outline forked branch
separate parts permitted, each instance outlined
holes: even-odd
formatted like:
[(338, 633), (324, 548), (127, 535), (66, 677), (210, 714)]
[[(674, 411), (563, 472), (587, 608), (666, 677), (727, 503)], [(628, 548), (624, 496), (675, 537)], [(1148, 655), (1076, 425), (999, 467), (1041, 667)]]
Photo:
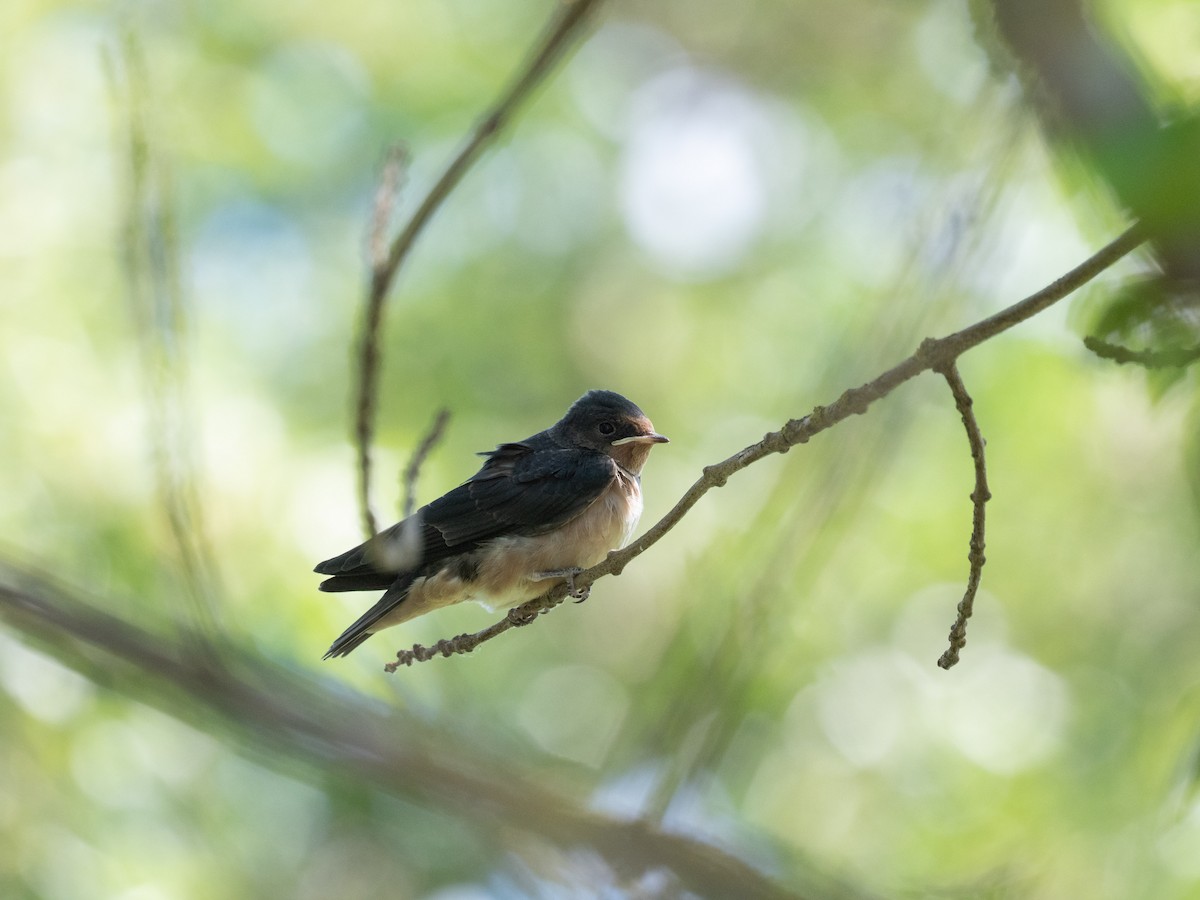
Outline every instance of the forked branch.
[[(704, 468), (701, 476), (662, 519), (627, 547), (610, 553), (604, 561), (574, 577), (576, 588), (587, 587), (603, 576), (620, 574), (627, 564), (663, 538), (710, 489), (723, 486), (731, 476), (769, 455), (784, 453), (853, 415), (865, 413), (872, 403), (892, 393), (899, 386), (927, 370), (947, 373), (964, 353), (1037, 314), (1077, 290), (1140, 245), (1147, 238), (1142, 228), (1136, 224), (1088, 259), (1046, 287), (994, 315), (941, 339), (926, 339), (912, 355), (866, 384), (847, 390), (830, 405), (816, 407), (806, 416), (786, 422), (781, 428), (726, 459)], [(467, 653), (508, 630), (533, 621), (538, 614), (559, 605), (568, 594), (565, 583), (515, 609), (485, 630), (437, 642), (432, 648), (419, 645), (398, 652), (396, 661), (385, 665), (387, 671), (436, 657)], [(979, 543), (978, 557), (982, 566), (982, 506), (976, 505)], [(977, 582), (976, 564), (972, 558), (972, 574)], [(979, 489), (977, 467), (976, 495), (983, 496)]]

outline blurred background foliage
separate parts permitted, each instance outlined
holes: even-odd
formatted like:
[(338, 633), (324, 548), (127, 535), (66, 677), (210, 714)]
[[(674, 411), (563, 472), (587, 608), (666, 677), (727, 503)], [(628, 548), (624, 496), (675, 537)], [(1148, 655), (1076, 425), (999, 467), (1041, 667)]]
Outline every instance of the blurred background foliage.
[[(793, 887), (833, 875), (849, 894), (1037, 898), (1200, 897), (1200, 801), (1193, 779), (1200, 734), (1200, 608), (1193, 397), (1187, 389), (1147, 391), (1145, 372), (1090, 357), (1079, 340), (1097, 305), (1142, 269), (1127, 261), (1068, 303), (977, 349), (960, 362), (988, 443), (992, 491), (984, 585), (962, 664), (948, 673), (935, 668), (965, 578), (972, 465), (946, 386), (926, 377), (808, 445), (754, 466), (708, 497), (659, 545), (576, 605), (461, 657), (382, 674), (395, 648), (481, 628), (495, 617), (476, 607), (446, 610), (375, 638), (348, 659), (322, 664), (320, 654), (370, 598), (319, 595), (311, 565), (359, 540), (350, 431), (353, 353), (372, 197), (387, 146), (403, 140), (413, 158), (397, 219), (412, 209), (543, 26), (550, 4), (528, 0), (348, 0), (335, 4), (8, 1), (0, 6), (0, 237), (0, 527), (4, 558), (75, 584), (108, 612), (167, 635), (196, 617), (159, 490), (161, 445), (195, 500), (188, 525), (198, 558), (215, 560), (202, 581), (227, 652), (269, 661), (330, 696), (365, 698), (449, 749), (518, 766), (586, 811), (646, 820), (723, 847)], [(982, 318), (1057, 277), (1125, 226), (1101, 180), (1059, 164), (979, 25), (986, 11), (953, 1), (669, 2), (611, 5), (441, 211), (399, 277), (386, 320), (376, 497), (394, 510), (397, 473), (438, 406), (454, 411), (449, 434), (422, 471), (421, 498), (433, 498), (474, 472), (473, 452), (541, 430), (588, 387), (625, 392), (673, 439), (647, 466), (645, 525), (662, 515), (702, 469), (907, 356), (921, 340)], [(220, 718), (133, 698), (13, 627), (0, 640), (0, 896), (42, 898), (670, 896), (678, 887), (662, 872), (625, 884), (580, 847), (545, 866), (520, 840), (470, 814), (254, 744)], [(1200, 8), (1186, 0), (1104, 0), (1096, 15), (1158, 91), (1200, 103)], [(144, 318), (124, 250), (135, 212), (127, 129), (138, 110), (166, 223), (151, 259), (187, 327)]]

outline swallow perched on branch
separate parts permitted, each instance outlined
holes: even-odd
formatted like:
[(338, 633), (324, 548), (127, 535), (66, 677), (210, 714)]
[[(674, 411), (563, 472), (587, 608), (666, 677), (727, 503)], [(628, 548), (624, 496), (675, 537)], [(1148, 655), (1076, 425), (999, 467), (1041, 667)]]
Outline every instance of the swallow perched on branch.
[(513, 607), (539, 596), (565, 580), (575, 594), (573, 575), (602, 561), (610, 550), (619, 548), (630, 538), (643, 510), (639, 476), (654, 444), (669, 442), (634, 403), (612, 391), (592, 390), (575, 402), (560, 421), (545, 431), (481, 454), (488, 459), (473, 478), (362, 544), (315, 567), (317, 573), (331, 576), (319, 586), (324, 592), (386, 590), (380, 600), (334, 641), (324, 658), (346, 656), (372, 634), (439, 608), (474, 598), (496, 608)]

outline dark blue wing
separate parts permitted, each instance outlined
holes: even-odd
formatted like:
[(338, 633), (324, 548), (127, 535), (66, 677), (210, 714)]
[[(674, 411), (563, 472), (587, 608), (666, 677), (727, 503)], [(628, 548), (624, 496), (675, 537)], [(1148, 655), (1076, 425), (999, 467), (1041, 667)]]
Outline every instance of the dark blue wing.
[(535, 534), (561, 525), (583, 512), (603, 491), (617, 475), (614, 461), (603, 453), (580, 449), (540, 449), (521, 453), (515, 452), (516, 445), (505, 445), (498, 450), (479, 473), (466, 483), (428, 505), (424, 510), (423, 523), (426, 529), (427, 550), (437, 554), (439, 540), (449, 551), (508, 534)]
[[(422, 550), (412, 569), (425, 569), (451, 556), (469, 551), (490, 540), (507, 535), (530, 535), (550, 530), (568, 522), (594, 502), (618, 473), (611, 457), (595, 451), (522, 444), (505, 444), (487, 454), (489, 459), (473, 478), (419, 510)], [(316, 566), (316, 572), (333, 576), (319, 587), (325, 591), (384, 589), (392, 584), (398, 571), (377, 568), (379, 540), (395, 540), (405, 523), (396, 524), (371, 541)]]

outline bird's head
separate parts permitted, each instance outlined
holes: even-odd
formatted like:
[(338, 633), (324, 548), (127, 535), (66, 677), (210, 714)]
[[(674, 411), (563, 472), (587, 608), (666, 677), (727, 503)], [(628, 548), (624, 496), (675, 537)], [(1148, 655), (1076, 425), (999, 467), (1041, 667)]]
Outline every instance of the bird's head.
[(553, 429), (561, 440), (570, 445), (597, 450), (610, 456), (622, 467), (635, 475), (640, 473), (654, 444), (668, 443), (668, 438), (655, 432), (653, 424), (640, 408), (621, 395), (611, 391), (592, 390), (576, 401)]

